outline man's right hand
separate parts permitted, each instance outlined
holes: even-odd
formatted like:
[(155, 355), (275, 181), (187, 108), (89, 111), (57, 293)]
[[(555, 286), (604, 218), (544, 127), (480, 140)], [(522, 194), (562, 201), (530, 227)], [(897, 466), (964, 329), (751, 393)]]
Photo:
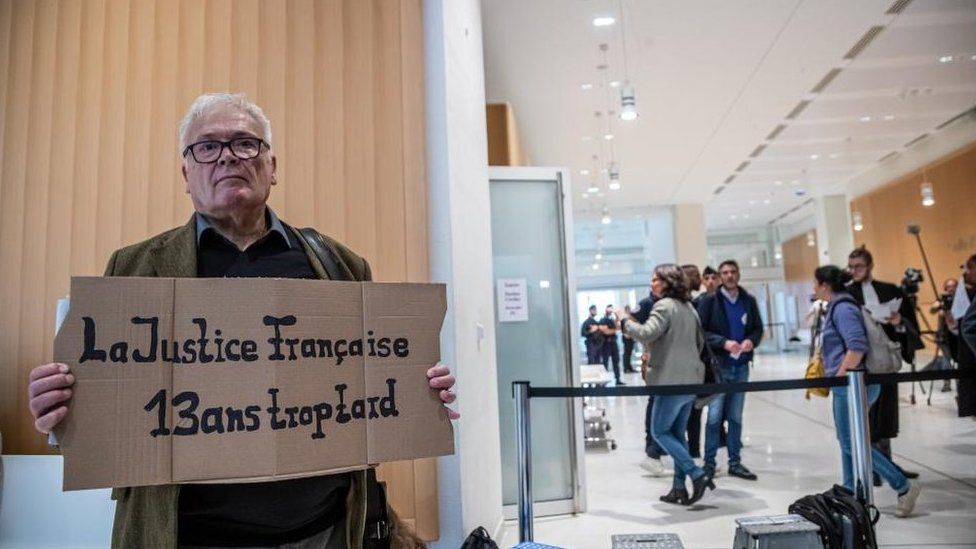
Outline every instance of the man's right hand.
[(28, 390), (30, 411), (35, 420), (34, 425), (39, 432), (47, 434), (64, 419), (68, 411), (67, 401), (72, 395), (71, 387), (76, 379), (67, 365), (58, 363), (49, 363), (34, 368), (30, 373)]
[(741, 353), (742, 349), (740, 343), (729, 339), (723, 344), (723, 348), (731, 354), (736, 354)]

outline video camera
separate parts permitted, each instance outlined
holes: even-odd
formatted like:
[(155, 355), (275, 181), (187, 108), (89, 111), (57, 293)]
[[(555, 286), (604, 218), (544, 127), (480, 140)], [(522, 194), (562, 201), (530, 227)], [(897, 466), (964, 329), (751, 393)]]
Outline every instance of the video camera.
[(901, 288), (904, 293), (909, 296), (913, 296), (917, 295), (920, 289), (919, 284), (924, 281), (923, 272), (919, 269), (912, 267), (908, 267), (904, 272), (904, 276), (901, 282)]

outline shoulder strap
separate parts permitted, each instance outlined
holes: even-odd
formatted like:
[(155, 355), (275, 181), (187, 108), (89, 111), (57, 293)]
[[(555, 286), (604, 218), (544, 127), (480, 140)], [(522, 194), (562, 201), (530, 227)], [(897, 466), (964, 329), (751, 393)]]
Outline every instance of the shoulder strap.
[(350, 280), (348, 276), (343, 276), (342, 270), (339, 268), (333, 248), (325, 241), (317, 230), (309, 227), (296, 229), (299, 236), (306, 242), (316, 255), (331, 280)]
[(366, 528), (363, 539), (363, 549), (389, 549), (391, 545), (391, 526), (386, 512), (387, 504), (384, 486), (377, 480), (375, 468), (368, 468), (366, 472), (366, 489), (367, 502), (365, 522)]

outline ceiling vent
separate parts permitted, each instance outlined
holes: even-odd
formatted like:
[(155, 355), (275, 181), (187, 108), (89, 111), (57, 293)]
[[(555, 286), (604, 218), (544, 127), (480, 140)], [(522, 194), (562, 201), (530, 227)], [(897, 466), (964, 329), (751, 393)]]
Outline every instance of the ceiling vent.
[(904, 147), (910, 147), (915, 144), (927, 137), (929, 136), (928, 132), (917, 137), (906, 143), (905, 143)]
[(723, 185), (721, 186), (720, 186), (713, 191), (713, 195), (717, 195), (716, 196), (720, 194), (724, 191), (726, 187)]
[(804, 109), (808, 107), (811, 101), (807, 100), (803, 100), (795, 106), (793, 110), (785, 117), (791, 120), (796, 118)]
[(877, 36), (885, 28), (882, 26), (874, 26), (869, 29), (853, 47), (844, 55), (844, 59), (847, 60), (853, 59), (859, 55)]
[(724, 180), (723, 185), (727, 185), (731, 183), (733, 179), (737, 176), (734, 174), (729, 176)]
[(898, 151), (893, 151), (878, 159), (878, 163), (884, 162), (898, 154)]
[(896, 0), (889, 8), (885, 13), (888, 15), (893, 15), (900, 14), (907, 6), (912, 0)]
[(752, 158), (756, 158), (757, 157), (765, 150), (766, 146), (767, 145), (763, 144), (757, 147), (754, 150), (749, 156)]
[(770, 133), (766, 138), (766, 140), (770, 141), (775, 139), (780, 133), (786, 129), (786, 125), (781, 124), (776, 127)]
[(976, 106), (963, 112), (947, 120), (941, 124), (936, 127), (937, 130), (940, 130), (969, 115), (976, 114)]
[(842, 69), (838, 68), (834, 68), (827, 73), (811, 90), (811, 93), (821, 93), (841, 71)]
[(748, 161), (744, 161), (734, 170), (737, 172), (741, 172), (746, 168), (749, 166), (750, 162)]

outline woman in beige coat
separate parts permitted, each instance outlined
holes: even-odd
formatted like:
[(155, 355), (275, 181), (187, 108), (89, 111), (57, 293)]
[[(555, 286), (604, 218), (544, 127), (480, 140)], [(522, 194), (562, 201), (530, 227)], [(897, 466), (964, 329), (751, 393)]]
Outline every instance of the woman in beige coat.
[[(674, 264), (662, 264), (655, 267), (651, 282), (652, 293), (657, 298), (647, 321), (643, 325), (627, 318), (623, 323), (624, 331), (650, 349), (649, 368), (644, 381), (649, 385), (697, 384), (704, 380), (704, 364), (699, 357), (705, 341), (697, 314), (690, 302), (690, 292), (686, 275), (680, 267)], [(673, 458), (675, 464), (672, 491), (659, 499), (664, 502), (686, 505), (696, 502), (703, 496), (706, 488), (714, 489), (714, 483), (702, 468), (696, 465), (690, 454), (685, 436), (687, 423), (695, 398), (693, 394), (656, 396), (651, 418), (651, 435)], [(685, 485), (686, 477), (691, 477), (693, 488), (690, 497)]]

